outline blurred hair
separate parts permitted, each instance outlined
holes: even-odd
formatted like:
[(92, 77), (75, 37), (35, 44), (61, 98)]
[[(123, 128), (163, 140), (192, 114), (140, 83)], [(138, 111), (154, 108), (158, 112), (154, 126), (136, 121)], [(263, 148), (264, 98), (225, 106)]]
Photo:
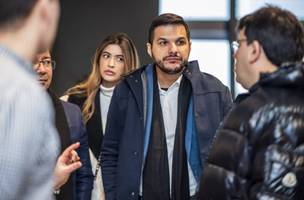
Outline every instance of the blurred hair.
[(36, 3), (37, 3), (37, 0), (0, 0), (0, 28), (14, 25), (18, 22), (23, 20), (27, 17), (28, 17)]

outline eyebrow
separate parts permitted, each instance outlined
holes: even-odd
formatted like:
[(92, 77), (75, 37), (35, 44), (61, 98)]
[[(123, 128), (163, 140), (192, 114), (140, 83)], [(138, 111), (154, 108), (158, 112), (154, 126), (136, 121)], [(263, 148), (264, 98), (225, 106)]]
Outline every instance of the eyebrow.
[(44, 56), (40, 59), (42, 60), (47, 59), (51, 59), (51, 57), (49, 56)]
[[(171, 39), (161, 37), (157, 39), (157, 41), (162, 40), (169, 40)], [(186, 37), (182, 36), (180, 37), (178, 37), (175, 41), (183, 39), (188, 39)]]
[[(111, 52), (103, 51), (102, 54), (105, 53), (112, 55), (114, 54), (109, 53)], [(116, 55), (113, 56), (122, 56), (123, 58), (123, 54), (118, 54)]]

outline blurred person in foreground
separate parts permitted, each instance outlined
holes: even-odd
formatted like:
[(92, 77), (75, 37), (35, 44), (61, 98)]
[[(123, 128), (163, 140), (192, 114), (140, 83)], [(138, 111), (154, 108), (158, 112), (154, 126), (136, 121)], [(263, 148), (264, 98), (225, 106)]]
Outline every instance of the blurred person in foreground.
[(0, 0), (0, 87), (1, 91), (0, 102), (0, 199), (21, 199), (26, 200), (41, 199), (45, 200), (52, 199), (52, 190), (63, 183), (70, 172), (81, 166), (81, 164), (74, 153), (80, 144), (75, 144), (71, 146), (59, 157), (55, 169), (55, 162), (58, 155), (58, 150), (59, 144), (57, 132), (54, 126), (53, 112), (51, 102), (47, 94), (35, 80), (35, 75), (31, 64), (37, 53), (41, 52), (51, 47), (56, 32), (60, 9), (58, 0)]

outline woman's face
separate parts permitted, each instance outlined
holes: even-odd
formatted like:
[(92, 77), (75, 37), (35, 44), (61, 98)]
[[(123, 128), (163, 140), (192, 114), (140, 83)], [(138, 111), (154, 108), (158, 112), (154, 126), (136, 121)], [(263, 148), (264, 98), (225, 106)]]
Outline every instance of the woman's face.
[(105, 87), (112, 87), (116, 85), (120, 80), (125, 70), (125, 59), (121, 49), (119, 45), (115, 44), (110, 44), (103, 50), (99, 59), (99, 66), (100, 74), (102, 78), (102, 85)]

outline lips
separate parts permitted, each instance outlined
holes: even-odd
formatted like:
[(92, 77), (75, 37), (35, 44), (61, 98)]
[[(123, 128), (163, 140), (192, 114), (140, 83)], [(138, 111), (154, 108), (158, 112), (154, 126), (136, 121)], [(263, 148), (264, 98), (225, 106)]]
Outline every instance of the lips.
[(47, 77), (44, 75), (40, 76), (38, 78), (39, 83), (40, 82), (44, 82), (48, 81), (48, 77)]
[(173, 56), (167, 56), (169, 57), (165, 57), (164, 60), (164, 61), (173, 63), (182, 61), (182, 58), (181, 57)]
[(110, 70), (105, 70), (104, 73), (109, 76), (114, 76), (115, 74), (116, 73)]
[(39, 81), (39, 83), (44, 86), (47, 82), (47, 79), (43, 79), (41, 78), (37, 80)]

